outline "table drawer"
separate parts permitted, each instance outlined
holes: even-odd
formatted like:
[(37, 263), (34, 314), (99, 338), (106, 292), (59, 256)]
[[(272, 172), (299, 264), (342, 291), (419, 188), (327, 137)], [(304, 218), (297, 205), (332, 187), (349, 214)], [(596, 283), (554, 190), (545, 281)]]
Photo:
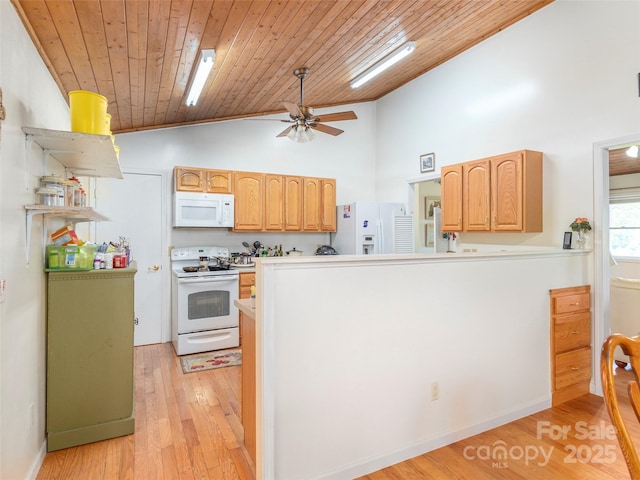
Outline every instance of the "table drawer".
[(583, 310), (590, 310), (590, 294), (588, 293), (578, 293), (570, 295), (565, 295), (554, 297), (553, 302), (553, 314), (564, 314), (577, 312)]
[(554, 337), (555, 353), (560, 353), (584, 347), (590, 346), (591, 342), (591, 312), (580, 313), (554, 318)]
[(558, 390), (582, 382), (591, 380), (591, 347), (585, 347), (580, 349), (555, 355), (555, 389)]

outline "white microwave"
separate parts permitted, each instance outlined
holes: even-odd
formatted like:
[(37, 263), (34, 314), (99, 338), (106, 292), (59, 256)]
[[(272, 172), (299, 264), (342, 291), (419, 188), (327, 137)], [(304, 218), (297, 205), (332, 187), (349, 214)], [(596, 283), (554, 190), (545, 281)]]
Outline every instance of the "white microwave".
[(202, 227), (206, 228), (233, 227), (234, 221), (234, 196), (229, 194), (222, 194), (176, 191), (174, 194), (174, 227)]

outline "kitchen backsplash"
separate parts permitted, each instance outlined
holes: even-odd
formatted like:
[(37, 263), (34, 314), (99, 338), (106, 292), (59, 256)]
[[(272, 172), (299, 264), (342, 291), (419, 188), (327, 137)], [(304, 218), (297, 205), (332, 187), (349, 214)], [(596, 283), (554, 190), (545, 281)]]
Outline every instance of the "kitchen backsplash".
[(273, 247), (282, 244), (284, 252), (295, 248), (301, 251), (303, 255), (314, 255), (318, 245), (330, 245), (330, 234), (326, 232), (320, 233), (281, 233), (250, 232), (242, 233), (232, 232), (222, 229), (193, 229), (171, 229), (171, 245), (177, 247), (206, 245), (207, 246), (216, 246), (229, 248), (230, 252), (243, 252), (248, 250), (241, 243), (245, 241), (250, 244), (259, 240), (263, 245)]

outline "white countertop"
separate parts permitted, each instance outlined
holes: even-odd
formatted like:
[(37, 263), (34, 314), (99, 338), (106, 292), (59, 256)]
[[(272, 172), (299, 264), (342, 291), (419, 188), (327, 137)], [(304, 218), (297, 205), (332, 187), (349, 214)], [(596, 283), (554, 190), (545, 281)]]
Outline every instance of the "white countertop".
[(252, 303), (250, 299), (238, 299), (234, 301), (234, 305), (244, 314), (248, 316), (253, 319), (255, 319), (255, 305), (252, 306)]
[(516, 258), (546, 256), (582, 255), (591, 253), (592, 249), (564, 249), (557, 247), (531, 247), (527, 248), (517, 247), (507, 247), (508, 249), (496, 249), (490, 246), (487, 250), (473, 251), (461, 251), (450, 253), (396, 254), (354, 255), (291, 256), (277, 257), (255, 257), (255, 265), (268, 265), (281, 264), (285, 265), (308, 264), (347, 263), (389, 262), (401, 262), (414, 261), (419, 263), (431, 261), (437, 262), (458, 261), (475, 261), (483, 259), (494, 259), (498, 257), (509, 258)]

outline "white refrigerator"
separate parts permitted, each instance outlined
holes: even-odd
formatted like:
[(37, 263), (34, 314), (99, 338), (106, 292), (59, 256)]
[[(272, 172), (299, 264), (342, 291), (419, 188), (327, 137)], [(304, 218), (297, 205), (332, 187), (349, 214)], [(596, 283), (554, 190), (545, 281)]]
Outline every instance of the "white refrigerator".
[(414, 249), (414, 232), (412, 216), (406, 214), (406, 205), (399, 203), (357, 202), (337, 206), (337, 230), (332, 236), (332, 245), (339, 254), (352, 254), (413, 253)]

